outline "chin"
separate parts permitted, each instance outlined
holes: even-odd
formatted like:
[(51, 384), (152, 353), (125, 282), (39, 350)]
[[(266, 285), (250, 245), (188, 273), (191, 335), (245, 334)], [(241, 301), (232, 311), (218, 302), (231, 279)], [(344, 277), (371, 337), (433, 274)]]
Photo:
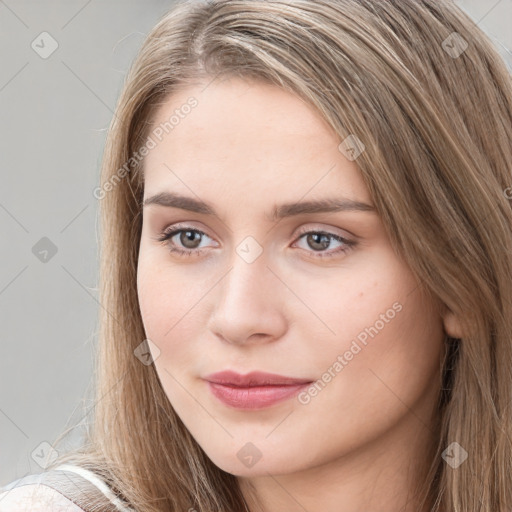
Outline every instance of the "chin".
[(303, 470), (315, 465), (314, 461), (310, 460), (306, 457), (300, 461), (294, 460), (300, 450), (291, 445), (289, 452), (279, 451), (277, 447), (263, 446), (265, 442), (253, 442), (248, 441), (241, 443), (232, 440), (232, 444), (224, 445), (218, 451), (219, 445), (217, 445), (211, 450), (203, 449), (212, 462), (222, 470), (235, 476), (248, 477), (254, 477), (274, 475), (281, 475)]

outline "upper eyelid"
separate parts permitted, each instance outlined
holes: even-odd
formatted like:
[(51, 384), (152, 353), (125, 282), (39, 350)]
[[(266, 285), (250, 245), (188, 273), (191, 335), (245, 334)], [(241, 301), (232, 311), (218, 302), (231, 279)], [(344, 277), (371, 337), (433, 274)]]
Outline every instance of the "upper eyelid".
[[(359, 238), (346, 230), (343, 229), (344, 233), (340, 233), (333, 231), (336, 229), (342, 229), (340, 228), (326, 228), (311, 226), (313, 227), (303, 228), (302, 227), (297, 230), (295, 230), (296, 236), (301, 236), (309, 232), (323, 232), (329, 235), (338, 236), (345, 239), (349, 239), (351, 236), (355, 239)], [(212, 239), (216, 239), (209, 234), (207, 230), (203, 229), (187, 223), (175, 223), (163, 229), (161, 233), (170, 233), (174, 231), (182, 231), (190, 230), (199, 232), (207, 236)], [(346, 232), (348, 236), (344, 234)]]
[(210, 236), (206, 230), (189, 225), (183, 225), (177, 224), (179, 225), (172, 225), (162, 230), (162, 234), (168, 234), (173, 233), (173, 236), (182, 231), (193, 231), (198, 232), (209, 237), (209, 238), (214, 239), (214, 237)]

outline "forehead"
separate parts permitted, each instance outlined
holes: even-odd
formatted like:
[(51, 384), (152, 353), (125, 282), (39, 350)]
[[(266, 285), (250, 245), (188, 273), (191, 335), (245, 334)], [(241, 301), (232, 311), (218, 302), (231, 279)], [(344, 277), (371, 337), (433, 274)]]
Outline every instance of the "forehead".
[(322, 196), (336, 188), (346, 197), (369, 201), (369, 197), (356, 163), (347, 159), (338, 149), (341, 139), (313, 108), (296, 95), (278, 87), (260, 82), (232, 78), (222, 81), (206, 82), (175, 92), (160, 107), (153, 119), (152, 133), (158, 133), (159, 137), (152, 136), (156, 144), (146, 157), (144, 167), (146, 196), (170, 189), (212, 196), (227, 191), (254, 196), (280, 193), (280, 198), (294, 200), (310, 191), (308, 200), (318, 194)]

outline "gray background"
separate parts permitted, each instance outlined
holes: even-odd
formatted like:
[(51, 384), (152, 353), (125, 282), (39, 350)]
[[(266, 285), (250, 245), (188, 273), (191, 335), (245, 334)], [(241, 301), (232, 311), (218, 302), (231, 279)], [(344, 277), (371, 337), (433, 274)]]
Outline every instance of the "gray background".
[[(99, 168), (106, 132), (128, 66), (150, 28), (172, 5), (173, 1), (153, 0), (68, 0), (54, 1), (0, 0), (0, 103), (1, 121), (0, 154), (1, 162), (0, 221), (2, 256), (0, 272), (1, 355), (0, 360), (0, 485), (29, 473), (42, 471), (39, 461), (51, 451), (50, 446), (65, 427), (82, 420), (84, 408), (93, 405), (89, 397), (97, 329), (98, 202), (92, 194), (99, 181)], [(462, 0), (458, 2), (489, 35), (512, 71), (512, 54), (505, 48), (512, 48), (512, 0)], [(47, 31), (59, 46), (54, 53), (42, 59), (53, 43), (48, 36), (38, 36)], [(68, 447), (77, 442), (81, 429), (77, 429), (68, 437)]]

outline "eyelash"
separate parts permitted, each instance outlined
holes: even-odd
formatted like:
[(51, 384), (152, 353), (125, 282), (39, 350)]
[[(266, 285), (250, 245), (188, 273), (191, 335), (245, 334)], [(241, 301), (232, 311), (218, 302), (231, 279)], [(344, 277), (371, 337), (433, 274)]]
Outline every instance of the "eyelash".
[[(179, 225), (170, 231), (167, 228), (156, 240), (166, 245), (169, 251), (178, 255), (188, 257), (194, 255), (200, 256), (206, 249), (185, 249), (173, 247), (169, 242), (172, 237), (182, 232), (190, 231), (201, 235), (208, 236), (207, 234), (200, 230), (187, 226), (183, 226)], [(313, 234), (325, 235), (339, 242), (343, 243), (345, 247), (335, 251), (329, 252), (325, 252), (305, 251), (308, 252), (313, 252), (315, 258), (331, 258), (347, 252), (355, 246), (356, 242), (348, 240), (340, 236), (321, 230), (302, 230), (299, 234), (297, 241), (301, 239), (304, 235)]]

